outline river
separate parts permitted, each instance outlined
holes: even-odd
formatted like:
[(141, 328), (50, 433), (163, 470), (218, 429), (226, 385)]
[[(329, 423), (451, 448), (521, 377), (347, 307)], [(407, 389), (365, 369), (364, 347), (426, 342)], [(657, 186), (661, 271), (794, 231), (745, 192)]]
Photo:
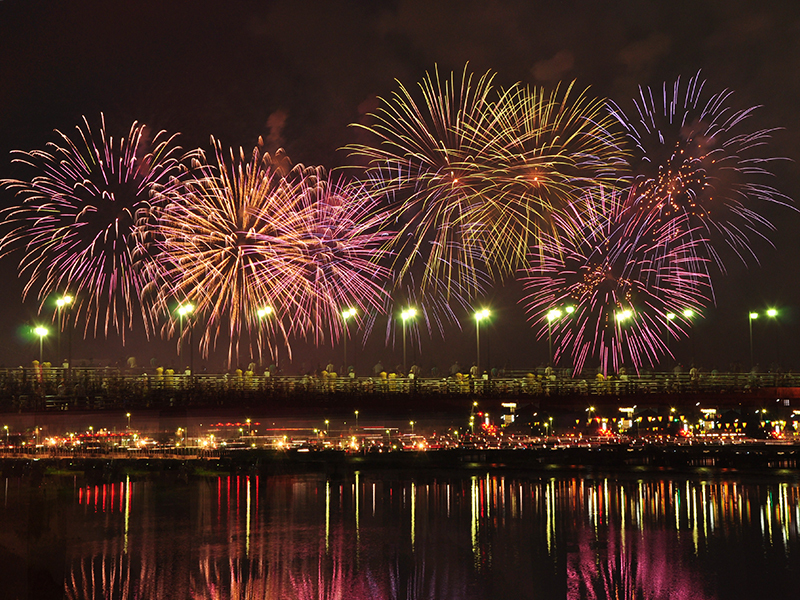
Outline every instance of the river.
[(386, 470), (348, 474), (227, 475), (186, 478), (148, 474), (105, 483), (88, 483), (80, 473), (2, 479), (0, 514), (0, 577), (4, 598), (133, 599), (395, 599), (488, 600), (613, 598), (689, 600), (796, 597), (796, 575), (800, 570), (800, 481), (794, 471), (757, 478), (710, 470), (662, 477), (654, 470), (573, 475), (557, 471), (481, 471), (414, 472)]

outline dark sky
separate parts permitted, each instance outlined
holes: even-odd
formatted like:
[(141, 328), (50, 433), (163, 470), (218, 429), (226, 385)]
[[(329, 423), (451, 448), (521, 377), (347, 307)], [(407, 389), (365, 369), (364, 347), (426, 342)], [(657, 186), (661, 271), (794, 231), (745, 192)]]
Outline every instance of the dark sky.
[[(259, 135), (285, 148), (295, 162), (336, 166), (346, 160), (339, 148), (355, 140), (356, 130), (347, 127), (396, 88), (395, 78), (412, 88), (427, 70), (460, 71), (468, 61), (475, 72), (496, 71), (498, 84), (524, 83), (549, 85), (572, 79), (628, 109), (639, 84), (653, 86), (702, 71), (710, 91), (732, 88), (734, 108), (764, 105), (751, 120), (751, 129), (779, 127), (769, 153), (791, 159), (776, 166), (776, 188), (799, 199), (798, 166), (800, 151), (800, 3), (768, 0), (562, 1), (512, 0), (282, 1), (75, 1), (0, 0), (0, 177), (14, 176), (9, 151), (42, 148), (55, 129), (72, 130), (84, 114), (95, 123), (102, 110), (110, 128), (125, 133), (134, 119), (181, 135), (185, 147), (207, 147), (211, 133), (227, 145), (252, 147)], [(678, 360), (688, 364), (693, 353), (704, 366), (726, 368), (732, 361), (750, 362), (747, 311), (773, 305), (782, 310), (779, 322), (755, 324), (756, 360), (764, 365), (777, 360), (800, 369), (800, 218), (789, 210), (766, 207), (763, 212), (777, 225), (773, 245), (755, 244), (762, 265), (731, 265), (728, 275), (715, 278), (717, 304), (696, 325), (693, 335), (675, 348)], [(490, 298), (497, 314), (489, 332), (493, 363), (521, 369), (547, 360), (547, 341), (537, 341), (516, 301), (518, 289), (497, 289)], [(18, 329), (35, 318), (36, 304), (22, 304), (13, 256), (0, 261), (0, 273), (6, 282), (0, 314), (0, 365), (26, 364), (38, 354), (38, 344), (25, 339)], [(115, 339), (75, 340), (74, 357), (118, 359), (128, 355), (168, 362), (175, 346), (134, 335), (126, 349)], [(423, 339), (421, 363), (448, 366), (455, 358), (468, 365), (474, 360), (474, 325), (467, 319), (464, 331), (448, 331), (446, 344)], [(401, 350), (383, 349), (383, 331), (373, 336), (358, 366), (370, 367), (378, 356), (386, 363), (401, 362)], [(342, 350), (315, 349), (297, 346), (298, 362), (326, 362)], [(208, 361), (211, 368), (221, 365), (224, 350)], [(6, 206), (14, 200), (4, 191), (0, 201)]]

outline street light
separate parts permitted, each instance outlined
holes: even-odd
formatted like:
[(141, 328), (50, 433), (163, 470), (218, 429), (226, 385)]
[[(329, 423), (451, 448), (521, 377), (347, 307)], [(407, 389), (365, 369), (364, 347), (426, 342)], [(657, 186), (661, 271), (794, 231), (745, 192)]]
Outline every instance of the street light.
[(690, 323), (689, 335), (691, 344), (691, 352), (692, 364), (695, 360), (695, 346), (694, 341), (693, 328), (691, 322), (696, 313), (693, 309), (687, 307), (682, 313), (683, 317)]
[(131, 422), (131, 414), (129, 411), (127, 414), (126, 412), (127, 425), (127, 429), (130, 430)]
[[(257, 314), (259, 321), (259, 356), (261, 363), (261, 367), (263, 364), (262, 353), (260, 343), (263, 336), (263, 319), (270, 316), (273, 312), (273, 306), (265, 306), (257, 310)], [(277, 357), (277, 342), (276, 345), (276, 351), (275, 361), (276, 367), (278, 362)]]
[(402, 326), (403, 344), (403, 369), (405, 374), (407, 374), (406, 333), (406, 324), (407, 320), (412, 319), (416, 316), (417, 312), (415, 308), (405, 308), (401, 313)]
[(562, 313), (560, 309), (554, 308), (549, 311), (546, 316), (547, 317), (548, 331), (549, 362), (548, 365), (552, 366), (553, 362), (552, 339), (552, 321), (553, 321), (561, 317), (563, 313)]
[[(778, 339), (778, 335), (777, 328), (773, 326), (774, 334), (774, 341), (773, 343), (775, 348), (776, 368), (777, 368), (779, 361)], [(766, 315), (772, 319), (775, 320), (778, 315), (778, 310), (774, 308), (771, 308), (766, 311)]]
[(356, 431), (358, 431), (359, 427), (359, 411), (357, 410), (355, 410), (354, 415), (355, 415), (356, 423)]
[(347, 309), (342, 312), (342, 319), (343, 317), (345, 331), (344, 332), (344, 372), (346, 376), (348, 372), (347, 353), (347, 339), (349, 335), (348, 319), (357, 315), (357, 310), (351, 307)]
[[(69, 308), (73, 301), (73, 296), (66, 294), (56, 301), (58, 318), (57, 347), (57, 360), (61, 361), (61, 332), (64, 326), (63, 312), (65, 308)], [(71, 327), (68, 332), (68, 369), (71, 365)]]
[(480, 361), (480, 324), (481, 320), (488, 318), (491, 314), (489, 310), (485, 308), (475, 312), (476, 326), (476, 335), (477, 355), (476, 366), (479, 378), (481, 374)]
[[(183, 305), (179, 306), (178, 310), (180, 325), (179, 345), (179, 349), (182, 350), (183, 340), (182, 336), (183, 334), (183, 323), (184, 317), (188, 317), (193, 314), (195, 307), (191, 302)], [(189, 321), (189, 334), (190, 356), (190, 376), (193, 376), (193, 354), (192, 331), (191, 321)], [(181, 353), (179, 350), (179, 356)]]
[(48, 329), (42, 326), (38, 326), (34, 328), (34, 333), (39, 336), (40, 346), (40, 355), (39, 360), (40, 366), (43, 362), (43, 341), (44, 337), (48, 334)]
[(753, 320), (757, 319), (760, 315), (756, 312), (750, 312), (748, 316), (749, 326), (749, 333), (750, 355), (750, 361), (751, 369), (754, 365), (753, 344), (753, 333), (752, 326)]
[(668, 312), (665, 316), (667, 320), (666, 325), (666, 347), (669, 355), (671, 355), (670, 349), (671, 327), (671, 322), (676, 318), (676, 314), (672, 312)]

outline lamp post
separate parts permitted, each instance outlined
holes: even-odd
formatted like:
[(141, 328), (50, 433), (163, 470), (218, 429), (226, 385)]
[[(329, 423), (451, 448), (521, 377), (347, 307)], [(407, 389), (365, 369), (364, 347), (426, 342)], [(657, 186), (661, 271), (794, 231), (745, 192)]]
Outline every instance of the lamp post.
[(547, 320), (548, 330), (548, 337), (549, 359), (548, 366), (552, 366), (553, 362), (552, 337), (552, 322), (562, 316), (562, 313), (560, 309), (554, 308), (549, 311), (546, 316)]
[[(180, 349), (182, 349), (183, 341), (182, 337), (183, 333), (183, 323), (184, 317), (189, 318), (193, 314), (195, 307), (191, 302), (183, 305), (179, 306), (178, 311), (180, 323), (180, 333), (179, 337), (180, 341)], [(190, 366), (189, 364), (190, 378), (193, 374), (193, 350), (192, 331), (193, 329), (191, 319), (189, 322), (189, 335), (190, 357)], [(180, 350), (178, 354), (181, 354)]]
[(669, 355), (671, 355), (670, 348), (671, 329), (671, 325), (672, 321), (676, 318), (676, 313), (670, 312), (665, 315), (666, 319), (666, 348)]
[(354, 415), (355, 415), (356, 423), (356, 431), (358, 431), (359, 427), (359, 411), (357, 410), (355, 410)]
[(475, 312), (476, 326), (476, 346), (477, 348), (476, 365), (478, 376), (479, 378), (481, 376), (480, 353), (480, 324), (482, 320), (488, 318), (490, 315), (490, 310), (485, 308)]
[(344, 373), (346, 376), (348, 372), (347, 355), (347, 339), (349, 335), (348, 318), (355, 317), (357, 313), (356, 309), (351, 307), (347, 309), (342, 312), (342, 316), (344, 323)]
[(683, 317), (689, 322), (690, 326), (690, 332), (689, 334), (691, 346), (691, 360), (692, 364), (694, 364), (695, 358), (695, 346), (693, 330), (692, 320), (696, 313), (693, 309), (687, 308), (682, 313)]
[[(64, 326), (64, 322), (63, 313), (65, 308), (69, 308), (71, 305), (73, 300), (72, 296), (66, 294), (56, 301), (58, 318), (57, 345), (57, 354), (58, 352), (57, 360), (61, 361), (61, 332)], [(71, 365), (71, 327), (68, 333), (69, 338), (68, 345), (69, 350), (68, 351), (69, 355), (67, 364), (69, 369)]]
[(38, 326), (34, 328), (34, 333), (39, 336), (40, 348), (40, 353), (39, 360), (40, 366), (43, 362), (43, 341), (44, 337), (48, 334), (48, 329), (42, 326)]
[[(620, 311), (615, 314), (615, 319), (617, 323), (617, 328), (621, 327), (624, 322), (633, 317), (633, 313), (630, 309), (626, 309)], [(621, 366), (624, 365), (624, 357), (623, 357)], [(621, 336), (621, 332), (618, 332), (620, 336)]]
[(753, 330), (752, 326), (753, 320), (757, 319), (760, 315), (756, 312), (750, 312), (748, 316), (749, 328), (749, 338), (750, 356), (750, 360), (751, 370), (754, 366), (753, 340)]
[[(777, 327), (773, 327), (774, 331), (774, 341), (773, 341), (775, 349), (776, 367), (777, 368), (779, 361), (778, 340)], [(766, 315), (773, 320), (777, 319), (778, 313), (776, 308), (771, 308), (766, 311)]]
[[(260, 335), (259, 338), (263, 337), (263, 319), (269, 316), (273, 313), (273, 306), (265, 306), (257, 310), (257, 314), (259, 321), (259, 331)], [(263, 363), (261, 347), (261, 339), (259, 339), (259, 357), (262, 364), (261, 365), (263, 368)], [(276, 353), (275, 360), (276, 368), (278, 363), (277, 354), (277, 343), (276, 346)]]
[(406, 322), (416, 316), (416, 308), (405, 308), (401, 313), (402, 326), (403, 346), (403, 369), (405, 374), (407, 374), (406, 345)]

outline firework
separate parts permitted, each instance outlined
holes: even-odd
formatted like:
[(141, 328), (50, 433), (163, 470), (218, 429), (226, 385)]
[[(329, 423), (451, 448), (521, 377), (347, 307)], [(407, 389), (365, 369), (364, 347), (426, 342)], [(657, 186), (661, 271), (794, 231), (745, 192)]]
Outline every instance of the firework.
[(85, 319), (85, 332), (102, 330), (106, 335), (111, 327), (123, 335), (137, 317), (142, 318), (148, 335), (153, 329), (152, 296), (145, 266), (152, 250), (146, 228), (153, 220), (159, 203), (150, 197), (154, 189), (170, 190), (184, 173), (182, 150), (176, 145), (176, 137), (161, 131), (151, 139), (149, 128), (134, 121), (126, 137), (114, 138), (106, 131), (105, 118), (101, 115), (99, 132), (93, 133), (86, 118), (73, 139), (58, 131), (59, 141), (48, 144), (47, 149), (16, 153), (15, 162), (23, 163), (35, 171), (31, 180), (3, 180), (0, 185), (15, 191), (22, 200), (21, 204), (3, 211), (5, 232), (0, 242), (3, 254), (20, 251), (19, 273), (26, 279), (23, 296), (35, 295), (43, 307), (50, 295), (69, 291), (76, 299), (71, 314), (75, 320)]
[[(682, 312), (687, 309), (698, 311), (707, 304), (708, 280), (704, 271), (696, 271), (696, 232), (690, 231), (680, 240), (673, 240), (674, 230), (665, 227), (655, 231), (630, 232), (630, 207), (615, 194), (606, 194), (601, 191), (582, 199), (554, 218), (560, 233), (544, 236), (542, 245), (531, 256), (531, 265), (522, 281), (530, 294), (524, 300), (531, 319), (539, 323), (539, 335), (551, 338), (556, 349), (555, 360), (564, 354), (571, 354), (576, 375), (591, 356), (598, 358), (602, 372), (616, 371), (628, 362), (638, 370), (645, 363), (652, 365), (668, 350), (666, 336), (682, 336), (688, 323)], [(665, 239), (669, 239), (670, 255), (666, 258), (660, 253), (666, 246)], [(677, 319), (670, 321), (667, 314), (678, 315)]]
[(376, 195), (387, 194), (399, 199), (391, 204), (400, 226), (393, 243), (396, 252), (399, 279), (403, 278), (419, 258), (426, 266), (420, 283), (423, 289), (446, 286), (453, 282), (470, 291), (477, 287), (476, 275), (480, 270), (481, 247), (474, 228), (467, 218), (478, 189), (485, 187), (486, 157), (474, 151), (481, 145), (480, 132), (489, 127), (493, 95), (492, 75), (488, 73), (475, 81), (465, 70), (459, 83), (452, 74), (449, 80), (440, 80), (438, 72), (420, 82), (423, 102), (419, 105), (410, 90), (403, 86), (371, 117), (376, 123), (366, 128), (377, 140), (377, 144), (352, 147), (351, 151), (369, 161), (368, 175), (371, 188)]
[[(341, 331), (340, 310), (347, 305), (363, 308), (382, 305), (381, 286), (389, 271), (374, 262), (384, 236), (377, 232), (382, 216), (371, 211), (374, 204), (357, 189), (321, 176), (321, 170), (296, 166), (288, 170), (276, 165), (287, 163), (255, 148), (250, 157), (230, 151), (227, 159), (220, 143), (214, 141), (216, 165), (200, 168), (194, 178), (174, 193), (155, 229), (160, 251), (158, 261), (162, 278), (167, 282), (161, 293), (164, 307), (174, 298), (191, 300), (196, 315), (205, 321), (200, 347), (206, 354), (224, 328), (230, 340), (229, 361), (237, 355), (243, 334), (258, 339), (279, 334), (286, 340), (290, 332), (310, 335), (318, 342), (325, 338), (323, 331), (327, 329), (334, 340)], [(264, 306), (273, 309), (273, 317), (263, 322), (257, 311)]]
[(375, 200), (363, 185), (347, 183), (343, 179), (322, 173), (301, 177), (297, 183), (286, 188), (285, 203), (292, 203), (292, 216), (283, 222), (282, 235), (290, 242), (292, 251), (283, 257), (289, 272), (286, 289), (295, 312), (294, 330), (320, 344), (327, 336), (333, 341), (343, 334), (342, 308), (355, 307), (359, 316), (381, 311), (388, 297), (387, 289), (392, 273), (383, 263), (387, 238), (391, 235), (386, 229), (389, 219), (388, 213), (380, 210)]
[(750, 239), (753, 235), (764, 238), (774, 226), (751, 206), (766, 202), (786, 205), (788, 199), (766, 183), (773, 176), (768, 167), (777, 159), (763, 155), (764, 149), (774, 130), (747, 130), (748, 121), (757, 107), (740, 110), (733, 109), (728, 105), (732, 92), (726, 89), (703, 100), (705, 83), (698, 73), (683, 85), (679, 78), (671, 87), (665, 83), (660, 94), (649, 88), (641, 88), (639, 99), (634, 101), (637, 113), (636, 119), (630, 119), (617, 107), (612, 110), (634, 144), (632, 202), (639, 213), (639, 219), (651, 222), (654, 227), (685, 215), (684, 226), (699, 231), (698, 239), (704, 240), (698, 247), (699, 258), (715, 263), (724, 272), (721, 248), (728, 247), (743, 261), (756, 258), (750, 246)]
[(610, 189), (615, 185), (627, 167), (624, 153), (620, 148), (606, 102), (589, 96), (588, 90), (576, 91), (573, 83), (563, 88), (559, 86), (548, 94), (544, 89), (515, 86), (502, 95), (493, 108), (494, 116), (484, 153), (490, 157), (491, 171), (486, 174), (491, 184), (473, 205), (468, 218), (480, 232), (484, 252), (490, 264), (509, 273), (524, 265), (529, 247), (539, 241), (541, 234), (553, 233), (553, 216), (569, 204), (579, 199), (586, 190), (602, 185)]
[(262, 322), (258, 310), (282, 306), (277, 287), (269, 285), (269, 275), (281, 281), (281, 249), (286, 243), (277, 232), (278, 222), (286, 209), (279, 201), (277, 193), (285, 171), (273, 157), (257, 146), (248, 158), (241, 149), (237, 155), (231, 150), (227, 159), (221, 144), (213, 140), (216, 165), (202, 164), (196, 168), (191, 178), (165, 196), (164, 208), (154, 229), (159, 249), (157, 257), (158, 278), (165, 283), (160, 289), (160, 306), (172, 317), (168, 323), (172, 333), (180, 319), (170, 307), (175, 302), (190, 302), (193, 306), (194, 318), (207, 320), (199, 345), (207, 351), (226, 324), (230, 340), (229, 361), (236, 352), (238, 358), (239, 341), (244, 331), (253, 332), (255, 337), (274, 337), (280, 330), (280, 313)]
[(375, 144), (349, 147), (352, 153), (368, 161), (368, 178), (375, 193), (393, 197), (392, 207), (401, 225), (394, 240), (400, 281), (418, 260), (425, 264), (419, 287), (424, 292), (433, 287), (442, 289), (446, 297), (454, 292), (447, 287), (455, 280), (468, 299), (480, 293), (483, 279), (510, 274), (523, 263), (529, 246), (549, 225), (553, 209), (559, 208), (587, 183), (609, 175), (622, 165), (613, 136), (605, 129), (611, 123), (602, 103), (589, 99), (585, 93), (574, 95), (571, 88), (550, 93), (517, 85), (505, 90), (494, 89), (492, 73), (476, 78), (465, 69), (459, 81), (453, 74), (443, 81), (437, 71), (420, 82), (421, 103), (404, 85), (371, 116), (375, 124), (363, 127), (377, 140)]

